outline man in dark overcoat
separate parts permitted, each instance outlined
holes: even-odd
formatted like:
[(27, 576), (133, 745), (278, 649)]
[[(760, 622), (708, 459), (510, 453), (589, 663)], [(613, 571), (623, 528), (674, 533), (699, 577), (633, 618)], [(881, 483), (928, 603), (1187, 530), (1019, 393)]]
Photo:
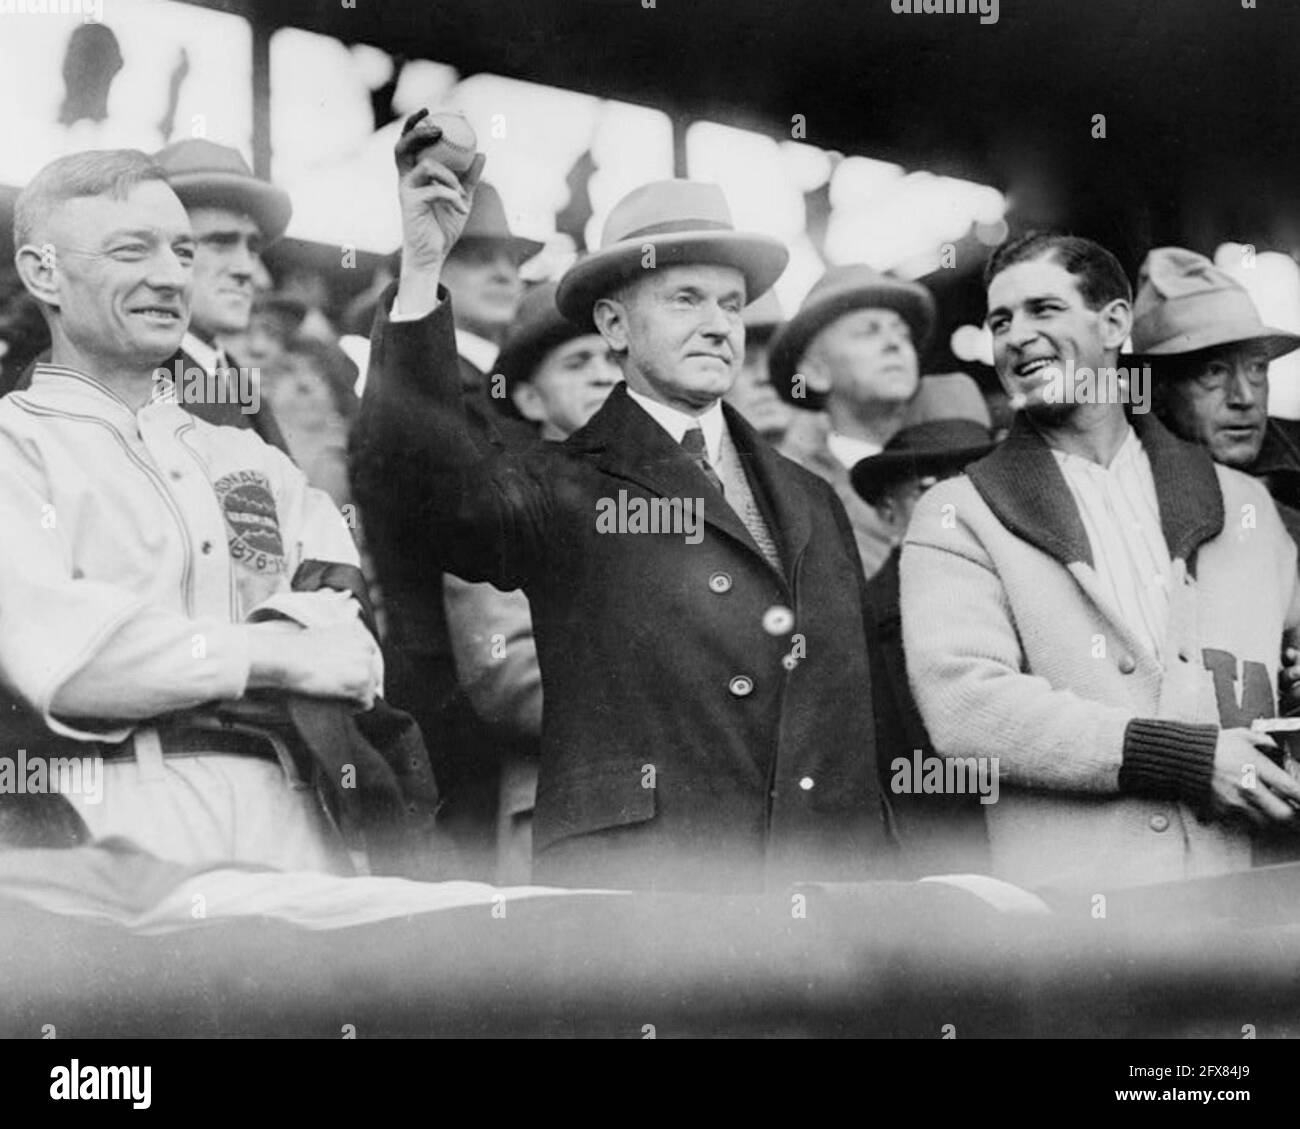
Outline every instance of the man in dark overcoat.
[(826, 482), (777, 455), (722, 398), (736, 377), (745, 345), (741, 310), (780, 276), (789, 252), (774, 239), (737, 232), (717, 186), (678, 180), (649, 184), (629, 194), (610, 212), (600, 249), (570, 268), (556, 294), (561, 313), (595, 326), (619, 358), (625, 378), (590, 422), (563, 443), (512, 449), (462, 403), (449, 298), (439, 284), (441, 264), (464, 223), (481, 162), (461, 179), (424, 152), (418, 124), (398, 145), (404, 240), (400, 281), (381, 304), (362, 411), (354, 437), (354, 483), (364, 508), (430, 568), (525, 591), (531, 604), (545, 703), (534, 837), (535, 881), (634, 888), (752, 890), (800, 879), (861, 880), (879, 871), (889, 855), (876, 773), (861, 566), (845, 511)]

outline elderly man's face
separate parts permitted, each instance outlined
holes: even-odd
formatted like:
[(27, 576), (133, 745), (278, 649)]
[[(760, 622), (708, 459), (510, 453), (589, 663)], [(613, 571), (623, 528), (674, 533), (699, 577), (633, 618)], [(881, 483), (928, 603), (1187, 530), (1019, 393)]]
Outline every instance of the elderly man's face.
[(626, 378), (631, 389), (684, 411), (696, 413), (710, 406), (732, 387), (744, 355), (745, 333), (741, 313), (747, 301), (744, 275), (733, 267), (700, 264), (666, 267), (651, 272), (616, 297), (597, 304), (597, 318), (603, 334), (617, 352), (627, 350)]
[(1248, 343), (1236, 343), (1208, 350), (1196, 359), (1192, 367), (1165, 389), (1166, 418), (1172, 430), (1189, 441), (1200, 443), (1208, 449), (1216, 463), (1239, 468), (1249, 467), (1258, 456), (1264, 439), (1268, 404), (1268, 351), (1261, 346)]
[(919, 388), (919, 364), (908, 322), (894, 310), (866, 308), (847, 312), (821, 329), (809, 344), (801, 369), (818, 388), (826, 390), (832, 398), (854, 404), (907, 401)]
[(497, 339), (515, 318), (524, 290), (518, 267), (506, 244), (498, 240), (472, 239), (455, 246), (442, 267), (442, 281), (452, 296), (454, 315), (458, 326), (490, 339)]
[(124, 200), (106, 196), (82, 197), (65, 202), (51, 216), (44, 234), (56, 258), (58, 326), (82, 355), (111, 363), (154, 367), (171, 357), (178, 349), (187, 326), (195, 245), (185, 210), (172, 190), (163, 181), (145, 181), (132, 189)]
[(193, 326), (197, 333), (209, 338), (219, 334), (240, 334), (248, 328), (254, 294), (254, 275), (257, 269), (262, 245), (261, 230), (252, 218), (239, 212), (222, 208), (196, 207), (190, 211), (190, 219), (197, 243), (192, 304)]
[(546, 354), (529, 380), (519, 385), (514, 394), (515, 403), (524, 417), (541, 424), (542, 439), (563, 440), (586, 424), (604, 402), (622, 376), (615, 357), (601, 336), (593, 333), (579, 336), (556, 346)]

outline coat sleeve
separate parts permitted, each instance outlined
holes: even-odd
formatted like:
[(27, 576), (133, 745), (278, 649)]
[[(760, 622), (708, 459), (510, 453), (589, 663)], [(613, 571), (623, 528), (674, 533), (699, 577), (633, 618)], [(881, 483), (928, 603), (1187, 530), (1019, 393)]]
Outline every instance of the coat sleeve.
[(541, 730), (542, 710), (542, 687), (529, 603), (522, 592), (503, 592), (488, 584), (472, 584), (450, 575), (444, 577), (444, 597), (449, 632), (458, 678), (479, 718), (512, 737), (538, 739)]
[[(1207, 790), (1217, 728), (1136, 718), (1127, 710), (1087, 699), (1024, 670), (1025, 661), (1008, 596), (991, 557), (962, 515), (966, 508), (979, 505), (968, 482), (960, 479), (934, 487), (921, 499), (910, 526), (901, 559), (901, 607), (908, 682), (939, 755), (997, 757), (999, 776), (1005, 783), (1023, 787), (1101, 793), (1125, 791), (1173, 794), (1200, 801)], [(945, 521), (945, 503), (957, 502), (954, 520)]]
[(544, 552), (549, 493), (546, 470), (549, 459), (543, 444), (527, 452), (508, 452), (486, 406), (462, 390), (450, 302), (443, 292), (441, 304), (424, 318), (391, 322), (388, 315), (396, 285), (381, 298), (372, 339), (371, 359), (361, 408), (352, 436), (352, 482), (372, 541), (411, 560), (427, 562), (430, 572), (447, 571), (472, 581), (488, 581), (505, 590), (527, 584)]

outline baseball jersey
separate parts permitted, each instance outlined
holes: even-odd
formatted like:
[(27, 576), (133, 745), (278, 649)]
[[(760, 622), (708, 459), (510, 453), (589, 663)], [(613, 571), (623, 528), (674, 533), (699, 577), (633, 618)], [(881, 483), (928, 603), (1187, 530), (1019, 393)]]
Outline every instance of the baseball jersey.
[(250, 430), (213, 426), (168, 402), (154, 401), (135, 411), (106, 385), (70, 368), (40, 364), (29, 389), (0, 399), (0, 681), (37, 711), (54, 732), (77, 739), (119, 741), (130, 735), (135, 721), (244, 693), (251, 665), (245, 633), (234, 628), (268, 600), (284, 598), (297, 565), (307, 558), (358, 564), (356, 547), (342, 517), (325, 493), (312, 489), (292, 462)]

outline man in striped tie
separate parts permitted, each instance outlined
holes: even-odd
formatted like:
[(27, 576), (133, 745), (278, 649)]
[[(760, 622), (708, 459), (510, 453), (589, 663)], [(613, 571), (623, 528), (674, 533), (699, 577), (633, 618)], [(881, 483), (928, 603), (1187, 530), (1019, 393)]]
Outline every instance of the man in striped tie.
[[(778, 279), (789, 253), (777, 240), (736, 231), (717, 187), (677, 179), (647, 185), (626, 196), (608, 216), (600, 249), (575, 265), (561, 281), (556, 304), (572, 321), (597, 328), (626, 377), (588, 424), (564, 442), (514, 451), (480, 433), (460, 401), (449, 298), (439, 286), (440, 265), (464, 223), (478, 168), (463, 180), (427, 156), (408, 161), (399, 182), (404, 231), (401, 279), (383, 306), (354, 451), (354, 481), (368, 518), (401, 530), (409, 552), (469, 580), (525, 590), (530, 602), (546, 699), (534, 834), (534, 880), (550, 883), (669, 889), (754, 890), (800, 879), (864, 879), (890, 858), (877, 782), (860, 562), (844, 510), (827, 483), (780, 457), (722, 398), (738, 375), (744, 348), (743, 308)], [(670, 528), (601, 530), (597, 519), (622, 495), (629, 509), (703, 503), (703, 537), (692, 543)], [(398, 145), (399, 168), (420, 137)]]

